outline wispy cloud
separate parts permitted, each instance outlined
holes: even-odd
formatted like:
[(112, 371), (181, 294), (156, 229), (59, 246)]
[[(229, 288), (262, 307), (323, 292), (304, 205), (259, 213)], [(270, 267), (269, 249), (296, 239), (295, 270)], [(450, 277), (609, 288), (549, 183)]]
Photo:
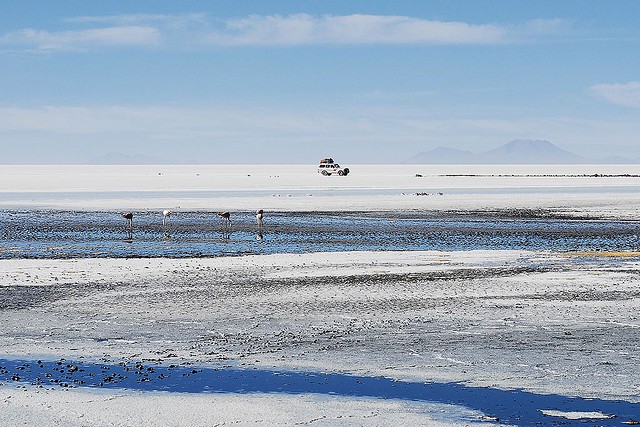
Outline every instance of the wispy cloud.
[(10, 107), (0, 108), (0, 132), (38, 132), (75, 135), (83, 135), (125, 132), (132, 135), (146, 135), (151, 138), (170, 139), (174, 137), (178, 139), (203, 136), (241, 138), (263, 134), (278, 135), (295, 135), (323, 133), (348, 130), (354, 125), (347, 119), (319, 114), (309, 114), (274, 110), (214, 108), (175, 108), (156, 106), (73, 106), (58, 105), (28, 108)]
[(29, 48), (35, 50), (87, 50), (93, 47), (108, 46), (164, 46), (168, 47), (221, 46), (276, 46), (329, 45), (416, 44), (433, 45), (451, 45), (466, 44), (475, 45), (507, 43), (557, 34), (567, 24), (561, 20), (536, 20), (517, 25), (475, 24), (464, 22), (429, 20), (404, 16), (363, 15), (327, 15), (317, 16), (305, 14), (260, 16), (256, 15), (223, 21), (212, 19), (203, 14), (170, 15), (150, 14), (105, 16), (84, 16), (66, 19), (69, 25), (86, 28), (57, 31), (26, 29), (0, 35), (0, 45), (17, 48)]
[(155, 46), (159, 44), (160, 38), (160, 33), (158, 29), (152, 27), (138, 26), (121, 26), (117, 27), (93, 28), (88, 29), (54, 32), (31, 29), (26, 29), (5, 34), (0, 37), (0, 44), (20, 48), (43, 51), (85, 50), (91, 48), (107, 46)]
[(634, 81), (623, 84), (601, 84), (595, 85), (590, 88), (593, 93), (602, 98), (612, 103), (624, 106), (636, 108), (640, 108), (640, 82)]
[(95, 16), (79, 16), (66, 19), (66, 22), (74, 23), (105, 24), (116, 26), (122, 26), (148, 24), (157, 24), (166, 25), (174, 27), (182, 27), (198, 23), (208, 22), (205, 14), (199, 13), (193, 13), (189, 14), (168, 15), (162, 14), (143, 14), (121, 15)]
[(496, 25), (477, 25), (460, 22), (451, 22), (433, 21), (401, 16), (354, 15), (340, 16), (314, 16), (306, 14), (298, 14), (287, 16), (252, 16), (227, 22), (224, 30), (212, 32), (208, 38), (211, 43), (237, 45), (298, 45), (321, 44), (476, 44), (497, 43), (504, 39), (506, 30)]
[[(353, 138), (392, 140), (400, 136), (406, 141), (454, 141), (466, 134), (472, 141), (494, 139), (498, 141), (523, 135), (555, 139), (566, 138), (572, 134), (578, 135), (570, 138), (600, 138), (626, 126), (622, 122), (565, 117), (532, 117), (508, 118), (481, 114), (475, 117), (439, 118), (424, 112), (399, 108), (369, 108), (327, 112), (323, 109), (297, 110), (270, 108), (243, 108), (231, 109), (227, 107), (183, 108), (156, 106), (87, 106), (56, 105), (41, 107), (0, 107), (0, 133), (34, 133), (57, 134), (73, 136), (125, 133), (135, 139), (143, 135), (147, 138), (184, 140), (201, 137), (222, 138), (230, 140), (247, 138), (256, 140), (267, 139), (338, 136), (345, 139)], [(634, 129), (629, 134), (637, 134), (640, 124), (634, 123), (627, 129)], [(546, 134), (538, 135), (542, 131)]]
[(563, 19), (556, 18), (554, 19), (534, 19), (514, 28), (514, 32), (519, 33), (522, 35), (531, 37), (538, 36), (544, 36), (564, 34), (570, 31), (571, 27), (570, 23)]

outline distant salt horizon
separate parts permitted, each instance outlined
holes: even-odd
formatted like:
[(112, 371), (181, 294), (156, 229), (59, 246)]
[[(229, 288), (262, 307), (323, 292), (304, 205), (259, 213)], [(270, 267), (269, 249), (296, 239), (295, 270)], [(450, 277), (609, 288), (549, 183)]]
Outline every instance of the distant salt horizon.
[(570, 200), (590, 213), (624, 209), (624, 216), (635, 216), (640, 185), (640, 176), (635, 165), (364, 165), (344, 163), (351, 171), (348, 176), (324, 176), (318, 173), (316, 164), (296, 165), (61, 165), (5, 166), (0, 168), (0, 209), (19, 209), (23, 208), (97, 210), (111, 209), (134, 210), (164, 209), (199, 210), (205, 209), (247, 211), (262, 209), (273, 211), (363, 211), (398, 210), (440, 210), (502, 208), (562, 208)]

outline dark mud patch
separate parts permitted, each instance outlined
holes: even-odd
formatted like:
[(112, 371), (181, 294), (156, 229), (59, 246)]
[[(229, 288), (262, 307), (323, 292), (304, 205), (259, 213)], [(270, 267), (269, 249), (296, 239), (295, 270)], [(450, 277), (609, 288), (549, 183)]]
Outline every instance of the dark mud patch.
[(10, 310), (23, 309), (31, 307), (40, 306), (46, 303), (60, 298), (64, 294), (64, 290), (57, 286), (4, 286), (0, 288), (0, 310)]
[(639, 290), (629, 291), (602, 291), (596, 290), (574, 291), (565, 291), (554, 293), (549, 293), (542, 295), (523, 296), (518, 298), (543, 299), (547, 301), (587, 302), (594, 301), (627, 301), (640, 298), (640, 288)]
[(129, 290), (132, 284), (120, 284), (108, 283), (98, 284), (84, 283), (80, 285), (76, 284), (52, 285), (34, 285), (0, 286), (0, 310), (22, 310), (37, 307), (42, 307), (60, 300), (70, 299), (74, 299), (100, 291), (112, 290), (125, 285)]
[(302, 287), (317, 288), (319, 284), (329, 283), (333, 286), (343, 286), (346, 290), (350, 287), (365, 284), (369, 287), (379, 287), (400, 288), (404, 285), (418, 286), (422, 283), (438, 281), (449, 281), (453, 283), (462, 280), (477, 280), (504, 277), (511, 277), (521, 274), (560, 271), (560, 267), (547, 266), (539, 267), (522, 266), (520, 267), (510, 267), (447, 269), (438, 271), (428, 271), (417, 273), (385, 273), (350, 275), (334, 276), (323, 276), (284, 278), (273, 278), (252, 280), (250, 284), (264, 290), (273, 289), (284, 289), (292, 287)]

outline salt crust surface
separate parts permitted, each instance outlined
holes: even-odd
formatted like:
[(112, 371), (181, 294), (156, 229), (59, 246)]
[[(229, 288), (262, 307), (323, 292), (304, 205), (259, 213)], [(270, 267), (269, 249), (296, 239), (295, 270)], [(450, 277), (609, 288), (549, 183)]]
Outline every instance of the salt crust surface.
[[(461, 381), (473, 386), (516, 387), (534, 392), (638, 400), (638, 311), (638, 259), (510, 251), (473, 251), (465, 252), (332, 253), (187, 260), (150, 259), (0, 260), (0, 286), (61, 287), (66, 293), (18, 311), (1, 311), (0, 347), (6, 357), (101, 357), (107, 354), (112, 358), (159, 357), (171, 347), (179, 360), (208, 365), (241, 361), (253, 366), (307, 370), (331, 370), (418, 380)], [(314, 166), (156, 166), (106, 167), (3, 166), (0, 170), (0, 209), (171, 209), (303, 210), (436, 210), (547, 209), (570, 215), (636, 220), (640, 183), (637, 173), (634, 165), (530, 166), (351, 166), (353, 173), (346, 178), (317, 176)], [(467, 425), (479, 416), (459, 408), (426, 404), (315, 396), (219, 395), (19, 389), (0, 387), (0, 425), (211, 425), (212, 418), (221, 423), (288, 425), (299, 422), (317, 425)], [(415, 276), (452, 272), (452, 280), (416, 281)], [(292, 341), (271, 342), (269, 338), (284, 331), (293, 335)], [(329, 330), (339, 339), (309, 343)], [(246, 285), (256, 278), (274, 286), (267, 289)], [(526, 273), (516, 267), (546, 265), (550, 267)], [(352, 277), (347, 286), (331, 281), (330, 277)], [(94, 340), (99, 333), (118, 339)], [(364, 343), (365, 353), (353, 351)], [(243, 293), (233, 292), (240, 282)]]
[(330, 426), (394, 425), (448, 427), (463, 425), (498, 425), (493, 423), (472, 421), (481, 417), (480, 413), (449, 405), (366, 399), (317, 396), (313, 395), (279, 396), (264, 394), (239, 395), (227, 394), (194, 395), (173, 393), (103, 392), (76, 390), (67, 391), (35, 390), (31, 389), (19, 390), (0, 388), (0, 424), (8, 426), (27, 425), (44, 427), (127, 426), (164, 427), (168, 426), (193, 427), (208, 427), (218, 425), (252, 425), (275, 426), (307, 425)]
[(635, 165), (354, 165), (347, 177), (325, 177), (316, 173), (315, 165), (292, 165), (102, 166), (8, 166), (0, 166), (0, 208), (74, 209), (83, 210), (234, 210), (325, 211), (382, 210), (474, 210), (522, 208), (529, 209), (549, 209), (568, 214), (634, 218), (640, 198), (640, 178)]
[[(638, 401), (638, 340), (640, 303), (637, 257), (517, 251), (480, 251), (426, 252), (363, 252), (271, 255), (204, 259), (132, 259), (0, 260), (0, 285), (51, 287), (56, 298), (29, 303), (25, 310), (1, 311), (0, 346), (7, 357), (98, 359), (107, 355), (110, 361), (162, 358), (166, 363), (191, 363), (202, 366), (243, 366), (269, 369), (380, 375), (410, 381), (455, 381), (479, 387), (522, 388), (531, 392)], [(197, 396), (126, 393), (114, 400), (115, 412), (134, 421), (110, 424), (104, 421), (105, 414), (78, 403), (94, 399), (93, 393), (3, 389), (6, 406), (25, 417), (36, 416), (34, 411), (53, 398), (54, 407), (77, 411), (94, 420), (82, 425), (159, 425), (164, 414), (142, 421), (133, 415), (143, 399), (151, 405), (174, 396), (178, 413), (207, 398), (217, 409), (204, 410), (215, 420), (265, 421), (259, 410), (261, 396)], [(306, 396), (301, 403), (290, 396), (263, 396), (278, 413), (293, 408), (295, 420), (336, 419), (331, 405), (344, 405), (345, 425), (379, 425), (396, 416), (413, 425), (466, 424), (482, 415), (466, 416), (462, 408), (434, 408), (427, 404), (390, 404), (373, 400)], [(239, 415), (233, 407), (245, 399), (249, 409)], [(380, 415), (365, 419), (361, 404)], [(287, 424), (291, 419), (274, 417), (272, 421)], [(538, 272), (521, 268), (536, 265)], [(198, 426), (198, 419), (184, 417)]]

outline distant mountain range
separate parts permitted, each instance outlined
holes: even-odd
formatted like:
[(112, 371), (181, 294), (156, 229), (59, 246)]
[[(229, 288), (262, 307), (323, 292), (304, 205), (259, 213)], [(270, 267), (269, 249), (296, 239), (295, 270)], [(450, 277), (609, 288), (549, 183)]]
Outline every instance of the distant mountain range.
[(628, 159), (620, 157), (611, 157), (600, 159), (592, 159), (564, 150), (545, 140), (515, 140), (495, 149), (479, 153), (443, 147), (439, 147), (432, 150), (419, 153), (400, 163), (407, 164), (600, 164), (631, 164), (640, 163), (640, 159)]
[[(545, 140), (522, 140), (513, 141), (494, 149), (478, 153), (444, 147), (440, 147), (419, 153), (399, 163), (402, 164), (640, 164), (640, 159), (634, 159), (619, 157), (611, 157), (596, 159), (586, 157), (564, 150)], [(155, 165), (178, 164), (184, 163), (155, 156), (142, 154), (126, 154), (119, 152), (113, 152), (89, 160), (84, 164), (103, 165)]]

